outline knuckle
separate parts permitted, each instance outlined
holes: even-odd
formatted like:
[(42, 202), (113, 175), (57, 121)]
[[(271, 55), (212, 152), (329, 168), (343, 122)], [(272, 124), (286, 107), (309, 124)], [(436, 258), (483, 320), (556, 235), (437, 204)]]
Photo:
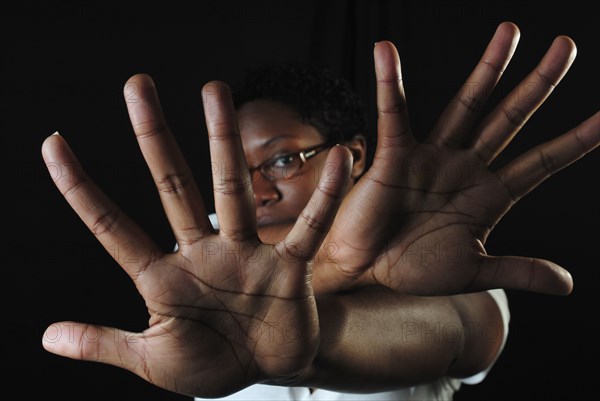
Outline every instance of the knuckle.
[(82, 188), (83, 190), (84, 185), (87, 181), (87, 178), (84, 176), (76, 176), (76, 178), (68, 187), (63, 190), (63, 196), (66, 198), (70, 198), (77, 194)]
[(167, 125), (156, 120), (148, 120), (146, 121), (138, 122), (133, 125), (134, 130), (136, 137), (140, 140), (146, 140), (167, 131), (168, 130)]
[(116, 210), (110, 210), (105, 213), (97, 217), (90, 227), (91, 232), (96, 236), (100, 236), (106, 233), (114, 232), (117, 224), (120, 219), (120, 212)]
[(538, 153), (538, 157), (541, 164), (544, 169), (548, 174), (552, 174), (556, 172), (559, 168), (558, 160), (553, 156), (549, 153), (539, 149)]
[(394, 115), (404, 113), (406, 110), (406, 104), (404, 101), (400, 100), (395, 100), (393, 103), (387, 104), (384, 106), (378, 107), (378, 114), (383, 116), (388, 115)]
[(182, 173), (171, 173), (173, 174), (168, 174), (156, 180), (156, 184), (157, 188), (160, 193), (169, 194), (178, 194), (182, 193), (189, 184), (190, 178), (188, 174)]
[(483, 101), (479, 96), (473, 95), (466, 96), (461, 96), (457, 97), (458, 101), (465, 107), (467, 111), (471, 112), (473, 114), (478, 114), (481, 110), (483, 105)]
[(515, 105), (506, 105), (501, 108), (502, 113), (504, 114), (506, 118), (512, 126), (519, 127), (523, 125), (527, 119), (527, 113), (519, 107)]
[(208, 125), (209, 139), (216, 142), (223, 141), (227, 141), (231, 140), (240, 136), (236, 129), (232, 125), (229, 121), (209, 121)]
[(549, 77), (547, 73), (537, 68), (535, 71), (536, 74), (543, 83), (549, 88), (553, 88), (557, 86), (557, 82), (553, 80)]
[(248, 191), (251, 186), (250, 180), (239, 178), (222, 178), (215, 182), (213, 186), (214, 192), (219, 194), (223, 196), (234, 196), (242, 194)]
[(304, 223), (308, 227), (312, 230), (321, 233), (325, 233), (328, 227), (327, 223), (321, 219), (315, 216), (310, 215), (306, 213), (301, 213), (299, 217)]

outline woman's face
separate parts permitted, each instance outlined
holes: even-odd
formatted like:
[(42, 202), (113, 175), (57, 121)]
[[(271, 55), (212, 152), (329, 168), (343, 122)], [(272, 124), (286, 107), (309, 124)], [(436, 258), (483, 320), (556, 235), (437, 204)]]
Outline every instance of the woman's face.
[[(264, 162), (285, 154), (296, 153), (324, 143), (325, 139), (314, 127), (303, 123), (292, 109), (278, 102), (262, 99), (246, 103), (238, 111), (237, 115), (242, 142), (246, 159), (249, 166), (258, 166)], [(317, 186), (320, 174), (324, 166), (329, 148), (326, 149), (305, 162), (298, 174), (292, 177), (269, 180), (256, 169), (252, 174), (252, 181), (256, 206), (257, 221), (259, 228), (271, 225), (286, 225), (293, 224), (307, 203)]]

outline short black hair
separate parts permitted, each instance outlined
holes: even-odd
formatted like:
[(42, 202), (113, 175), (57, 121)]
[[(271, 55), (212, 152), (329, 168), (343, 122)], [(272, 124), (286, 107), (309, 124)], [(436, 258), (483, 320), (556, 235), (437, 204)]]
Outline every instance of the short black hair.
[(347, 80), (325, 67), (305, 64), (298, 62), (279, 62), (269, 63), (247, 71), (244, 78), (231, 86), (235, 107), (238, 111), (244, 104), (254, 100), (266, 99), (278, 102), (289, 107), (296, 112), (302, 121), (316, 128), (320, 134), (328, 140), (340, 142), (350, 141), (357, 135), (363, 135), (368, 140), (366, 111), (358, 94)]

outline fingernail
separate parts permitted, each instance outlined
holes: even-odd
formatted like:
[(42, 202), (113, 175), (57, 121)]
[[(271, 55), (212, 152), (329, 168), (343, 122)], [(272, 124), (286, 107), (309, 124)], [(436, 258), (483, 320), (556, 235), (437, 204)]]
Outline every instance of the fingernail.
[(60, 136), (59, 132), (57, 131), (56, 131), (51, 135), (56, 135)]
[(379, 42), (374, 42), (374, 47), (376, 47)]

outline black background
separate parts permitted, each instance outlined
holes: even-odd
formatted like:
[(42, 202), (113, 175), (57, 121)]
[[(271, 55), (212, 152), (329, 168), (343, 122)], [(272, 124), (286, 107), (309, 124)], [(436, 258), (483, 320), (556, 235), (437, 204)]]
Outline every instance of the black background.
[[(491, 99), (493, 105), (533, 68), (557, 34), (568, 34), (578, 44), (578, 56), (570, 72), (498, 160), (502, 162), (573, 127), (600, 108), (598, 2), (515, 2), (345, 1), (251, 1), (167, 2), (155, 7), (139, 1), (112, 8), (59, 2), (35, 3), (26, 1), (2, 6), (2, 122), (5, 216), (4, 254), (10, 255), (3, 268), (2, 392), (17, 391), (17, 399), (188, 399), (152, 386), (131, 373), (111, 366), (65, 359), (44, 351), (40, 341), (45, 328), (54, 321), (76, 320), (142, 331), (148, 319), (143, 303), (125, 274), (98, 244), (54, 187), (39, 153), (43, 138), (57, 130), (67, 139), (88, 172), (104, 190), (168, 250), (173, 239), (131, 129), (122, 93), (123, 83), (134, 73), (147, 72), (154, 78), (167, 117), (211, 206), (209, 163), (200, 87), (213, 78), (233, 83), (245, 69), (275, 59), (294, 59), (329, 66), (349, 79), (366, 101), (373, 127), (375, 117), (372, 48), (376, 40), (391, 39), (400, 51), (412, 127), (419, 137), (424, 136), (477, 61), (500, 21), (513, 20), (521, 29), (522, 39), (512, 62)], [(543, 257), (567, 267), (574, 276), (575, 290), (568, 298), (508, 291), (512, 317), (507, 347), (486, 380), (477, 386), (463, 386), (454, 399), (591, 399), (597, 392), (598, 330), (595, 293), (599, 277), (597, 251), (600, 197), (597, 190), (600, 155), (597, 150), (550, 179), (513, 208), (492, 233), (487, 246), (489, 253)]]

